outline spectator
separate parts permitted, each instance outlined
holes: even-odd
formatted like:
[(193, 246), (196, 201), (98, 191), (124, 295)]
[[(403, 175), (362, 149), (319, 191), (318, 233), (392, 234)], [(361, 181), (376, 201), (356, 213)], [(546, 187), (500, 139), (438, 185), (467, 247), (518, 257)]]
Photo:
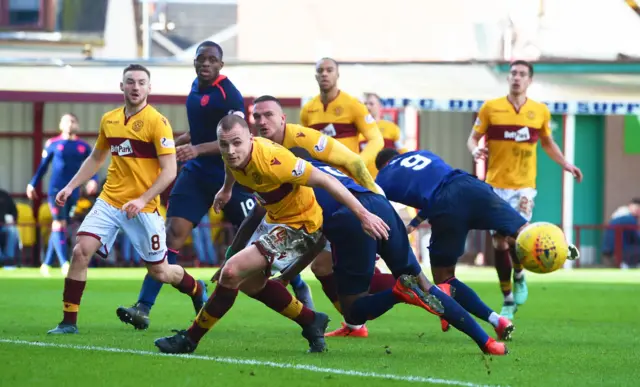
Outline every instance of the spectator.
[(616, 235), (618, 232), (622, 233), (622, 252), (622, 268), (636, 267), (640, 262), (640, 230), (638, 229), (640, 216), (640, 198), (633, 198), (629, 204), (616, 210), (612, 216), (606, 231), (602, 250), (604, 254), (610, 256), (615, 254), (616, 242)]
[(8, 192), (0, 189), (0, 247), (0, 264), (3, 265), (9, 261), (15, 264), (16, 255), (20, 242), (19, 235), (16, 223), (18, 216), (17, 208), (15, 203)]

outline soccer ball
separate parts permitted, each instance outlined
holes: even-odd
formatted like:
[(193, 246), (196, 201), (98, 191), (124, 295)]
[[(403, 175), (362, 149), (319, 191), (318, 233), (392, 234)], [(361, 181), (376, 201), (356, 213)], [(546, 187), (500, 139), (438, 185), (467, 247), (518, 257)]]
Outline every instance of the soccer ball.
[(563, 231), (555, 225), (547, 222), (536, 222), (530, 224), (521, 231), (516, 240), (516, 254), (525, 269), (537, 273), (550, 273), (557, 270), (562, 267), (569, 255), (569, 246)]

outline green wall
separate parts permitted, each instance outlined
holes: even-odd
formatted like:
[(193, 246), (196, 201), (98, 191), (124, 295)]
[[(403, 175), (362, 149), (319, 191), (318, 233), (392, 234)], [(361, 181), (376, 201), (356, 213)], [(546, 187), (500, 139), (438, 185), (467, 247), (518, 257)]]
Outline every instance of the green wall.
[[(538, 144), (537, 165), (537, 189), (538, 193), (535, 202), (532, 221), (545, 221), (560, 225), (562, 221), (562, 169), (552, 160)], [(553, 137), (557, 144), (562, 150), (563, 144), (563, 117), (559, 115), (553, 115), (551, 124)]]
[[(603, 116), (576, 116), (576, 142), (575, 163), (582, 171), (584, 175), (583, 182), (574, 184), (574, 225), (591, 225), (603, 223), (604, 187), (604, 132), (605, 124)], [(593, 247), (596, 252), (594, 256), (598, 262), (600, 256), (599, 252), (602, 239), (602, 230), (581, 230), (581, 247)]]

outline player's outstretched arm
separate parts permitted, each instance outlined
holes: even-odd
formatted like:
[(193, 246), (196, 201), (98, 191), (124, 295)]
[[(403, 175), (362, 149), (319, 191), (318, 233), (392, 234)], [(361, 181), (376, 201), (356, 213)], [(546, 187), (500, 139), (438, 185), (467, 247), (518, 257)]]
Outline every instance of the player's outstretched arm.
[(222, 210), (232, 197), (232, 190), (236, 180), (229, 168), (225, 166), (225, 178), (224, 182), (223, 187), (219, 190), (214, 199), (213, 206), (215, 212), (218, 213)]
[(351, 176), (355, 179), (357, 183), (373, 192), (378, 192), (375, 182), (364, 162), (360, 156), (353, 152), (340, 142), (332, 138), (328, 138), (328, 141), (334, 142), (328, 157), (327, 163), (336, 166), (341, 167), (348, 171)]
[(359, 219), (365, 232), (376, 239), (388, 239), (389, 226), (385, 222), (375, 215), (369, 212), (355, 197), (350, 191), (335, 178), (327, 174), (320, 171), (314, 167), (307, 165), (312, 168), (306, 186), (323, 188), (339, 202), (351, 210)]
[(36, 173), (27, 186), (26, 193), (29, 199), (32, 200), (37, 196), (35, 189), (35, 186), (40, 182), (42, 178), (46, 173), (51, 162), (53, 158), (53, 152), (48, 145), (43, 152), (41, 161), (36, 172)]
[(565, 170), (569, 172), (576, 178), (578, 182), (581, 182), (583, 177), (581, 170), (577, 167), (571, 163), (567, 162), (562, 152), (555, 141), (554, 141), (552, 135), (540, 137), (541, 145), (542, 147), (552, 160), (553, 160)]

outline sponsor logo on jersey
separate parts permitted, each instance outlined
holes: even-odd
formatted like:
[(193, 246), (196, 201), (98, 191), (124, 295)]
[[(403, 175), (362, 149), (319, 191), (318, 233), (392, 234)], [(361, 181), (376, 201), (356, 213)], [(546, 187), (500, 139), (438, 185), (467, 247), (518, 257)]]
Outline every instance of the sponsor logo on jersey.
[(321, 130), (322, 133), (328, 136), (333, 137), (336, 135), (336, 131), (334, 126), (332, 125), (334, 124), (328, 124), (325, 128)]
[(516, 131), (505, 131), (504, 134), (504, 138), (507, 139), (511, 139), (516, 141), (517, 142), (522, 142), (530, 140), (530, 130), (528, 127), (524, 127)]
[(272, 166), (277, 165), (281, 165), (281, 163), (278, 159), (274, 157), (271, 161), (270, 164)]
[(173, 139), (165, 138), (167, 137), (162, 137), (160, 143), (163, 148), (173, 148), (175, 147), (175, 143)]
[(112, 145), (110, 148), (112, 154), (116, 154), (119, 156), (126, 156), (134, 153), (133, 152), (132, 146), (129, 140), (127, 140), (122, 143), (118, 145)]
[(292, 172), (292, 174), (294, 177), (298, 177), (302, 176), (305, 170), (306, 166), (306, 162), (303, 160), (299, 159), (296, 163), (294, 168)]
[(314, 147), (315, 151), (320, 152), (324, 151), (327, 145), (328, 141), (328, 139), (326, 135), (322, 135), (319, 139), (317, 143)]

